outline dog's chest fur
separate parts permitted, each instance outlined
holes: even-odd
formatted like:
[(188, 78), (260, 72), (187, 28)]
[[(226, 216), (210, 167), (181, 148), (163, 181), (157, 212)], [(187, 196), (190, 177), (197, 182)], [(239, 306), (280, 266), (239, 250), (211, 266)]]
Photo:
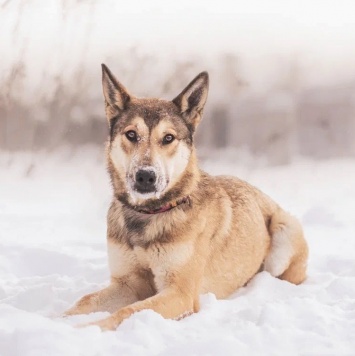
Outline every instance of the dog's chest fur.
[(173, 275), (175, 270), (179, 269), (183, 265), (192, 257), (194, 249), (192, 240), (166, 244), (162, 243), (156, 243), (152, 244), (147, 248), (137, 246), (130, 248), (126, 245), (108, 239), (108, 248), (109, 266), (112, 278), (120, 278), (128, 275), (134, 278), (134, 276), (141, 276), (146, 272), (152, 276), (157, 291), (163, 290), (170, 275)]
[(109, 209), (108, 218), (108, 249), (109, 265), (112, 277), (119, 278), (126, 276), (142, 275), (151, 276), (158, 291), (163, 289), (169, 274), (173, 274), (175, 270), (185, 264), (187, 260), (191, 258), (194, 248), (194, 241), (190, 239), (181, 239), (185, 235), (182, 230), (186, 227), (186, 222), (188, 219), (187, 211), (182, 206), (174, 209), (168, 212), (147, 217), (137, 217), (137, 213), (122, 208), (121, 204), (114, 201)]
[(188, 218), (185, 210), (189, 207), (180, 206), (166, 213), (145, 216), (130, 209), (123, 208), (121, 204), (115, 201), (111, 204), (108, 214), (108, 238), (125, 245), (132, 250), (139, 247), (144, 249), (153, 248), (155, 244), (165, 244), (174, 242), (181, 232), (182, 227)]

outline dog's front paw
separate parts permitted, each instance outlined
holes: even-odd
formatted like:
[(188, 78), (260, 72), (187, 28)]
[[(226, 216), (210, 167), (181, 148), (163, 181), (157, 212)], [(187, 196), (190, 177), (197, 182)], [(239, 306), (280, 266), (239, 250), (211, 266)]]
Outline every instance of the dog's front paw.
[(68, 317), (70, 316), (83, 314), (82, 312), (75, 307), (72, 307), (61, 314), (61, 317)]
[(115, 331), (118, 325), (115, 321), (110, 318), (108, 318), (106, 319), (100, 320), (98, 321), (80, 324), (76, 325), (77, 328), (82, 328), (90, 326), (98, 326), (101, 330), (102, 331)]

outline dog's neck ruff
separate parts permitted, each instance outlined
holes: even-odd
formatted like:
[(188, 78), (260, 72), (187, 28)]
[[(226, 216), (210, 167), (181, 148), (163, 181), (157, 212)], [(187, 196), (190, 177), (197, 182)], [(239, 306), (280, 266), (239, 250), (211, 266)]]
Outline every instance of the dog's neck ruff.
[(189, 196), (185, 196), (185, 197), (178, 199), (172, 202), (170, 202), (164, 205), (159, 208), (151, 210), (149, 209), (142, 209), (139, 207), (135, 207), (134, 210), (144, 214), (157, 214), (169, 211), (174, 208), (182, 204), (189, 204), (189, 206), (191, 202), (191, 198)]

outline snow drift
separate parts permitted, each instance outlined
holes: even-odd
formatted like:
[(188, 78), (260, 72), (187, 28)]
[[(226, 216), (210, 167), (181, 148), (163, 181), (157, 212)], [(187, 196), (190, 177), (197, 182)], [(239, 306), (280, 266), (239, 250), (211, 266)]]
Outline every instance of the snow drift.
[(96, 326), (78, 330), (72, 325), (103, 317), (107, 313), (99, 313), (62, 319), (59, 315), (82, 295), (103, 287), (108, 281), (105, 239), (105, 214), (110, 201), (110, 189), (108, 179), (101, 161), (102, 153), (93, 147), (68, 158), (66, 153), (52, 157), (44, 156), (0, 154), (0, 356), (54, 355), (202, 355), (286, 355), (353, 354), (355, 350), (355, 221), (353, 211), (355, 196), (355, 162), (351, 160), (339, 160), (323, 162), (300, 160), (288, 166), (269, 168), (235, 164), (231, 161), (211, 159), (203, 162), (205, 169), (214, 174), (234, 174), (246, 179), (260, 188), (302, 220), (310, 247), (309, 273), (306, 282), (298, 286), (273, 278), (266, 272), (259, 274), (246, 286), (237, 291), (228, 300), (218, 300), (211, 294), (201, 296), (201, 311), (180, 321), (165, 320), (159, 315), (151, 311), (137, 313), (127, 320), (114, 332), (101, 332)]

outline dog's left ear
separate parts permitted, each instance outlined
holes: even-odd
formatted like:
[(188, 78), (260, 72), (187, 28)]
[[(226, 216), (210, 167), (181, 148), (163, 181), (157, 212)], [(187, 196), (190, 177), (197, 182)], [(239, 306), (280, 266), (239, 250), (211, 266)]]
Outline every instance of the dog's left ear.
[(179, 109), (182, 115), (188, 123), (192, 125), (195, 130), (202, 117), (203, 109), (207, 99), (209, 82), (208, 72), (202, 72), (172, 101)]

